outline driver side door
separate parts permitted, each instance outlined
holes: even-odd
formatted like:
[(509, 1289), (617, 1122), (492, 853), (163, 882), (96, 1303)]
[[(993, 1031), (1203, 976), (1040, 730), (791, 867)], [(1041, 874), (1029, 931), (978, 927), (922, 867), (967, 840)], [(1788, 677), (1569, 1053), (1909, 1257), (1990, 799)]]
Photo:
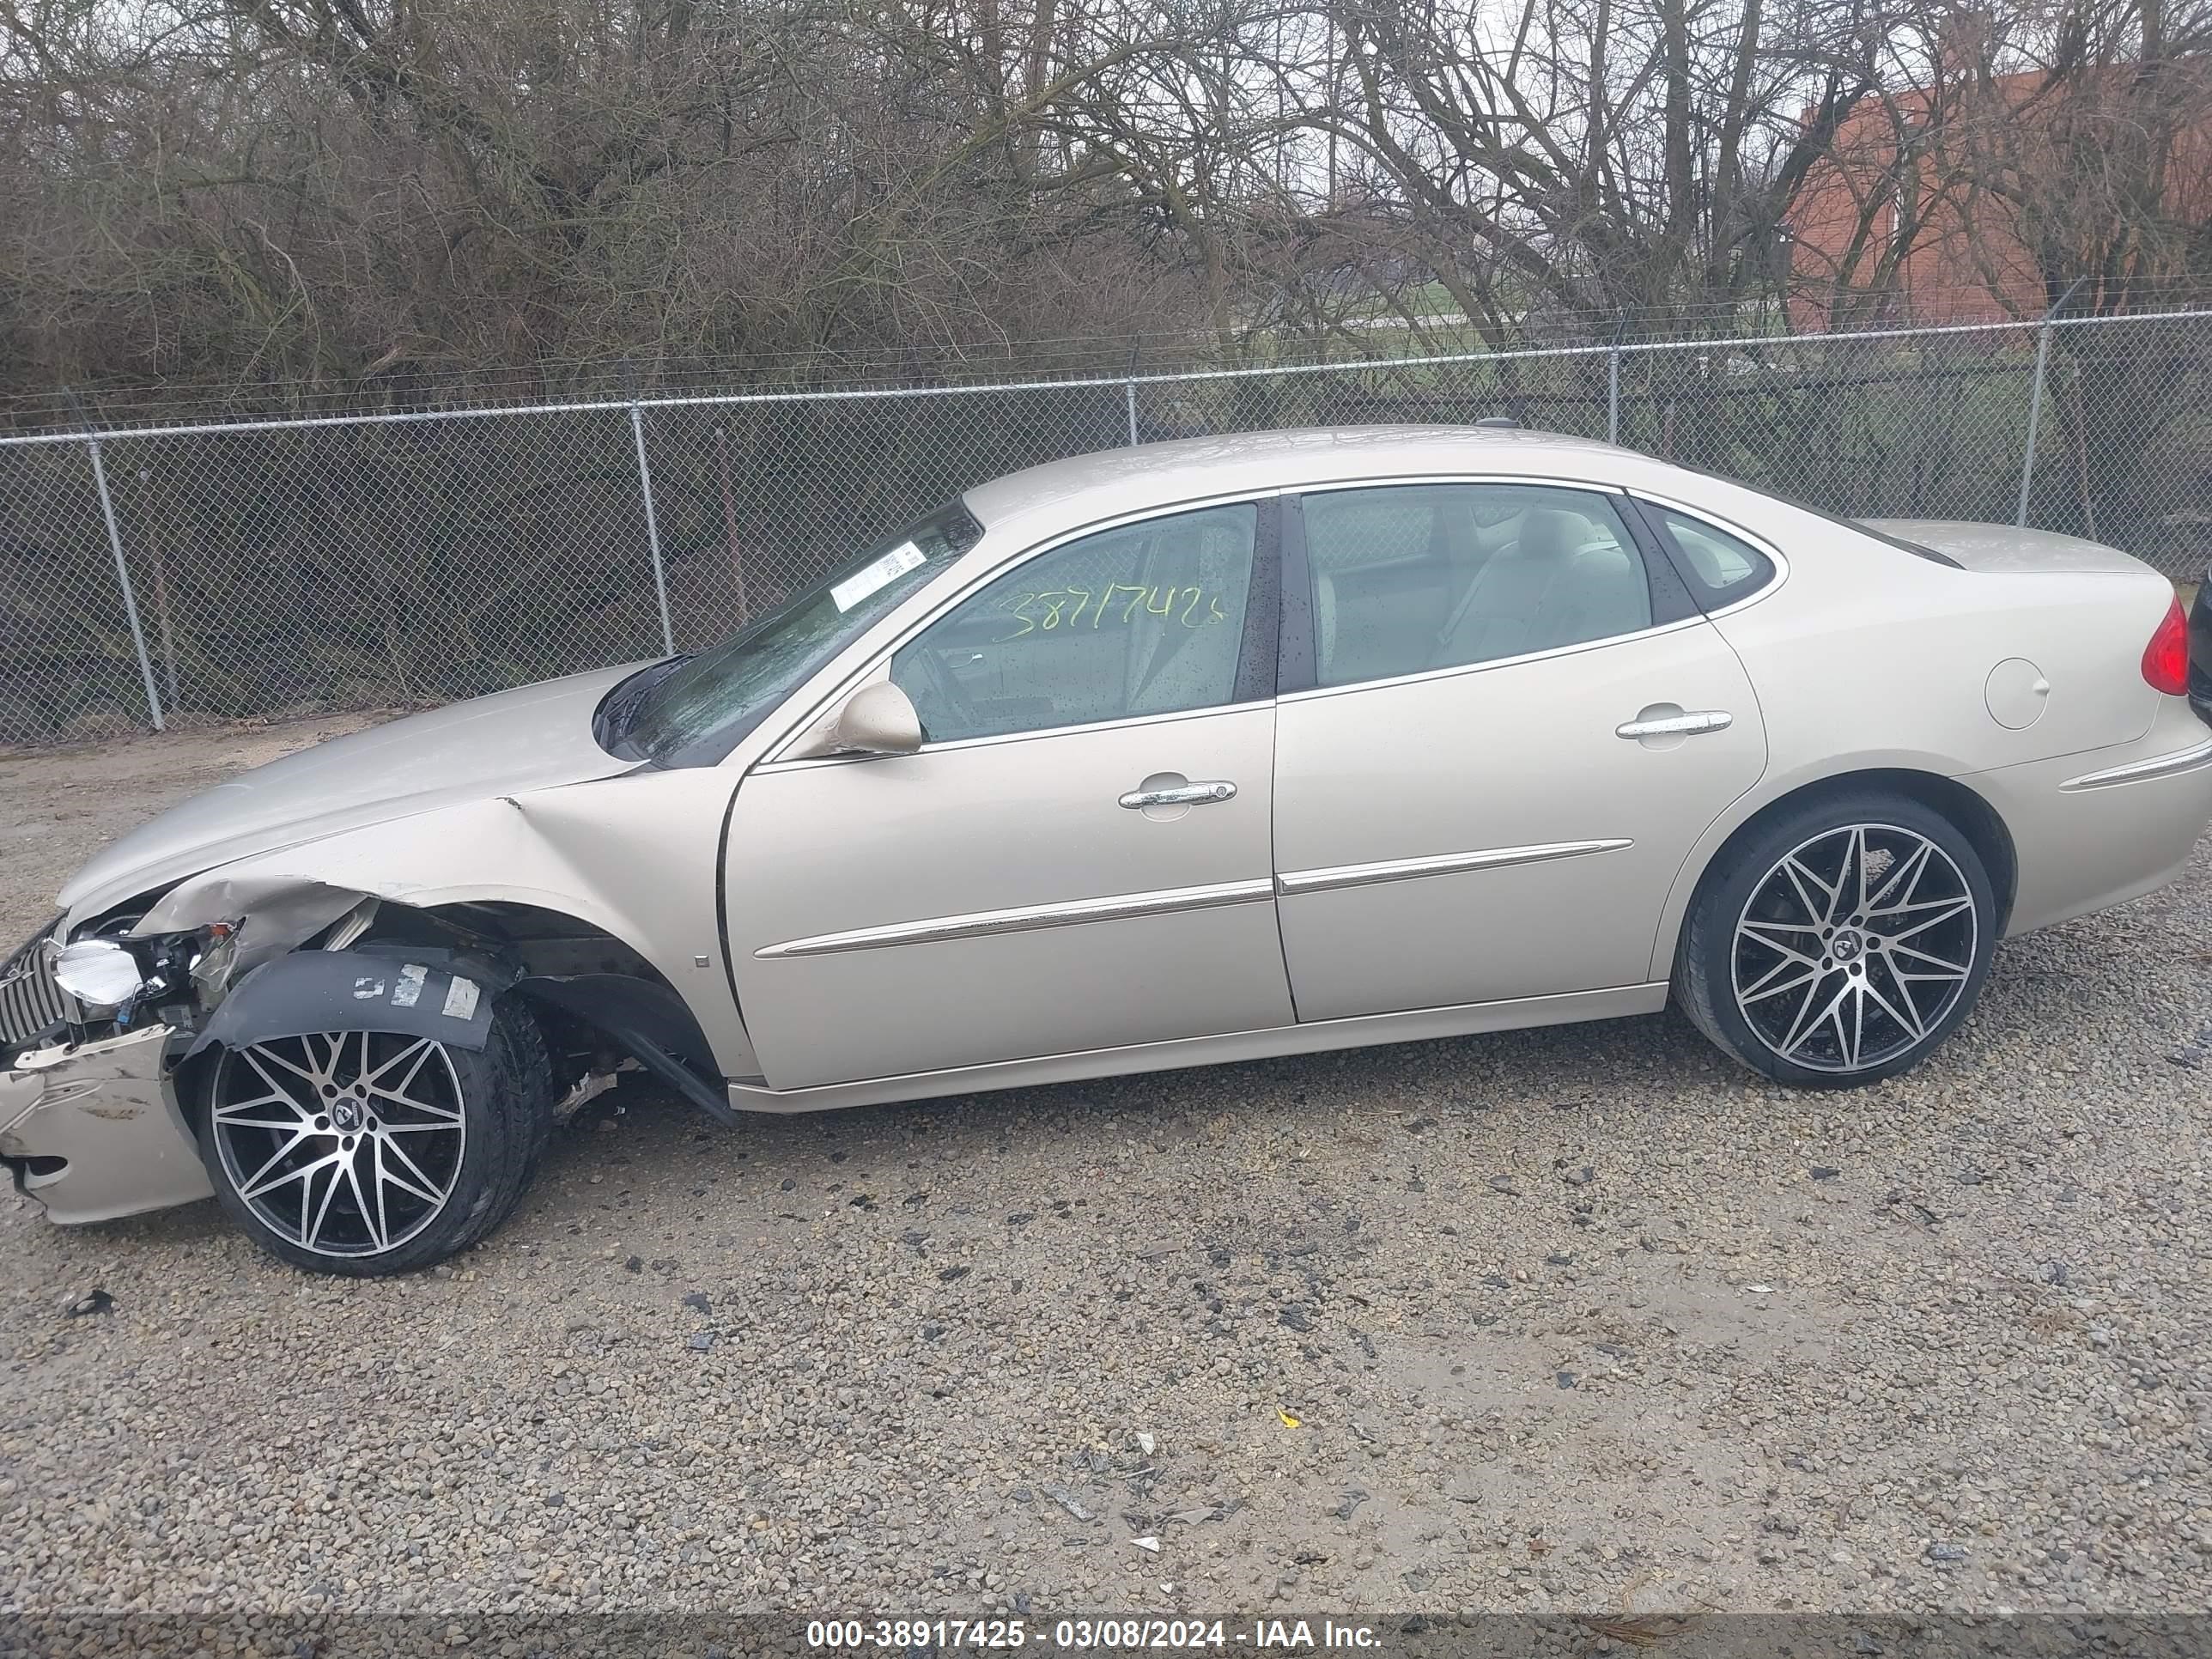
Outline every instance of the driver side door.
[(917, 753), (778, 762), (756, 769), (741, 785), (731, 819), (726, 866), (727, 925), (739, 1004), (770, 1087), (794, 1089), (1291, 1024), (1294, 1018), (1274, 916), (1271, 833), (1277, 601), (1274, 501), (1187, 509), (1081, 536), (1024, 560), (938, 615), (893, 653), (888, 673), (916, 706), (926, 740)]

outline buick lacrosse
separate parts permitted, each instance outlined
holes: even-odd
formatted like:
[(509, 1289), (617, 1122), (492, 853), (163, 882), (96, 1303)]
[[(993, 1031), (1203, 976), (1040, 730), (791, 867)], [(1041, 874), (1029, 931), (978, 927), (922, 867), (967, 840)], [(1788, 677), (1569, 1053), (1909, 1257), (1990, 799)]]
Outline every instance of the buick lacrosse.
[(364, 1275), (420, 1268), (478, 1240), (517, 1203), (554, 1124), (626, 1069), (642, 1068), (710, 1115), (793, 1111), (1658, 1011), (1670, 996), (1707, 1037), (1771, 1079), (1816, 1088), (1869, 1084), (1923, 1060), (1970, 1012), (1999, 939), (2147, 893), (2181, 872), (2212, 808), (2212, 613), (2125, 553), (2069, 537), (1968, 523), (1848, 521), (1601, 443), (1494, 427), (1260, 433), (1135, 447), (1033, 468), (981, 486), (890, 535), (702, 653), (582, 674), (397, 720), (264, 766), (166, 813), (99, 853), (58, 895), (59, 916), (0, 969), (0, 1156), (57, 1221), (92, 1221), (213, 1195), (260, 1245), (301, 1267)]

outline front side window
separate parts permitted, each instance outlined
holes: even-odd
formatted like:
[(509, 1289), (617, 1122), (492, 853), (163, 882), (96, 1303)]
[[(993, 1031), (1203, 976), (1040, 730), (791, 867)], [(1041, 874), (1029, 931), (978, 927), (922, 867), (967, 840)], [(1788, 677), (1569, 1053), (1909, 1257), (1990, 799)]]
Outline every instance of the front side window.
[(1234, 698), (1257, 535), (1257, 508), (1240, 503), (1154, 519), (1088, 536), (1025, 562), (960, 603), (894, 653), (890, 677), (912, 699), (928, 742), (941, 743), (1216, 706)]
[(1651, 593), (1641, 556), (1612, 501), (1601, 493), (1548, 486), (1489, 483), (1388, 486), (1308, 495), (1302, 505), (1311, 582), (1316, 684), (1334, 685), (1492, 661), (1638, 631), (1653, 625)]

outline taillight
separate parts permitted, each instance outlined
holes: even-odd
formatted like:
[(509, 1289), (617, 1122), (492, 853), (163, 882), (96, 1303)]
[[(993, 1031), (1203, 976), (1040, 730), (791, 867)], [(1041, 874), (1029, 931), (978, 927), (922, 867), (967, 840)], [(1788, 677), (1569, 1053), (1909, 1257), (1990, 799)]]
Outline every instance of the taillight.
[(2145, 680), (2153, 689), (2165, 695), (2180, 696), (2185, 694), (2188, 668), (2188, 641), (2186, 621), (2178, 592), (2143, 653), (2141, 669)]

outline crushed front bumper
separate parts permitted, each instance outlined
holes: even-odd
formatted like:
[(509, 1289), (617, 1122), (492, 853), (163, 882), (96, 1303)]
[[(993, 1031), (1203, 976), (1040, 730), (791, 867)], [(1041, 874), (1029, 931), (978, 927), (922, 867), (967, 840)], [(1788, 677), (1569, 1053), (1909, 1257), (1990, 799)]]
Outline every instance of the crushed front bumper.
[(57, 1223), (92, 1222), (188, 1202), (212, 1194), (195, 1139), (183, 1120), (166, 1073), (165, 1053), (174, 1031), (159, 1024), (78, 1046), (64, 1044), (21, 1051), (0, 1074), (0, 1158), (12, 1169), (18, 1189), (40, 1202)]

